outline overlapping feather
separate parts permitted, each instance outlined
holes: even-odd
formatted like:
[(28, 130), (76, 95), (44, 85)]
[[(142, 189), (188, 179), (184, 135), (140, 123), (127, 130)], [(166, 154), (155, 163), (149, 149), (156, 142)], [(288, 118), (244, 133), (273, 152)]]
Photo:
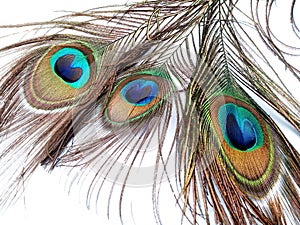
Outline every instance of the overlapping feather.
[[(281, 47), (298, 52), (296, 48), (276, 44), (269, 29), (268, 20), (274, 1), (267, 2), (265, 6), (260, 2), (251, 3), (252, 15), (242, 15), (246, 22), (253, 25), (253, 31), (268, 48), (263, 47), (248, 33), (249, 27), (236, 18), (241, 12), (237, 1), (152, 1), (134, 4), (122, 9), (117, 7), (96, 9), (70, 15), (50, 22), (26, 25), (42, 25), (44, 29), (55, 28), (59, 33), (47, 34), (2, 48), (1, 54), (21, 52), (16, 62), (12, 62), (8, 71), (2, 75), (1, 88), (0, 135), (3, 146), (0, 153), (1, 181), (0, 203), (4, 206), (20, 196), (21, 190), (37, 166), (41, 164), (53, 169), (58, 166), (68, 166), (74, 181), (88, 182), (87, 195), (87, 205), (97, 198), (103, 184), (101, 177), (111, 177), (121, 183), (120, 212), (122, 204), (122, 197), (127, 184), (134, 178), (134, 167), (143, 161), (143, 152), (151, 147), (156, 150), (155, 167), (152, 172), (153, 193), (157, 195), (162, 177), (160, 165), (164, 171), (174, 151), (178, 155), (177, 168), (178, 187), (181, 192), (179, 196), (179, 205), (192, 224), (196, 224), (203, 218), (209, 224), (295, 224), (299, 223), (299, 154), (280, 130), (276, 124), (250, 95), (258, 97), (282, 116), (299, 132), (299, 103), (285, 87), (281, 87), (282, 78), (271, 63), (272, 56), (264, 53), (269, 51), (278, 58), (278, 62), (287, 67), (293, 80), (299, 81), (299, 69), (287, 60), (288, 55)], [(270, 142), (265, 149), (272, 155), (271, 172), (255, 187), (242, 182), (231, 163), (227, 159), (224, 143), (220, 135), (214, 106), (219, 104), (219, 100), (242, 106), (259, 121), (263, 121), (262, 130), (269, 132)], [(36, 88), (27, 84), (43, 71), (43, 60), (51, 57), (47, 53), (58, 46), (88, 48), (89, 66), (93, 68), (88, 85), (83, 92), (80, 88), (72, 94), (72, 101), (52, 107), (46, 99), (53, 87), (40, 89), (42, 102), (38, 104), (29, 93)], [(113, 109), (123, 98), (114, 98), (119, 86), (136, 77), (150, 79), (159, 84), (160, 96), (155, 105), (136, 114), (128, 112), (120, 116), (122, 108)], [(263, 28), (259, 17), (260, 7), (266, 9), (267, 30)], [(296, 22), (292, 20), (295, 33), (299, 33)], [(279, 83), (274, 82), (270, 74), (275, 74)], [(121, 158), (123, 162), (122, 167), (115, 167)], [(154, 201), (155, 210), (158, 216), (158, 203)], [(114, 181), (110, 195), (113, 195)], [(292, 1), (292, 11), (296, 3)], [(75, 30), (77, 34), (69, 34)], [(171, 144), (166, 143), (171, 138)]]

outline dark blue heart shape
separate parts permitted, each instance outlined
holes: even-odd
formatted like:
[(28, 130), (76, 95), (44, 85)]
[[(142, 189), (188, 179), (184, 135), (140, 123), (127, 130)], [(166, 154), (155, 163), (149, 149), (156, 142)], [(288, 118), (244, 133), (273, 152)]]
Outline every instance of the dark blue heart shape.
[(60, 77), (66, 82), (73, 83), (77, 81), (81, 78), (82, 74), (82, 69), (78, 67), (72, 67), (72, 62), (74, 61), (75, 57), (73, 54), (69, 54), (59, 57), (55, 63), (54, 70), (56, 74)]
[(229, 113), (227, 116), (226, 121), (226, 131), (229, 139), (232, 145), (236, 148), (240, 150), (245, 150), (249, 149), (255, 145), (256, 141), (256, 134), (254, 129), (252, 125), (248, 120), (244, 120), (243, 123), (243, 127), (241, 128), (237, 121), (236, 117), (233, 113)]
[(151, 93), (152, 87), (149, 85), (141, 85), (137, 83), (128, 89), (125, 95), (126, 98), (128, 102), (135, 104), (142, 104), (146, 102), (150, 102), (156, 96), (152, 96)]

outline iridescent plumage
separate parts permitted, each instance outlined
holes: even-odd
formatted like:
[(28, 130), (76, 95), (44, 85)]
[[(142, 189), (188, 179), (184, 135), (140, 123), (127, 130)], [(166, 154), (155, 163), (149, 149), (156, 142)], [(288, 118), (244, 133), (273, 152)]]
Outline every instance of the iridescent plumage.
[[(299, 133), (299, 102), (284, 85), (283, 76), (273, 64), (273, 60), (286, 67), (288, 76), (296, 82), (300, 80), (298, 67), (288, 60), (290, 56), (299, 57), (299, 48), (287, 45), (275, 39), (269, 25), (273, 7), (273, 1), (249, 3), (251, 9), (249, 15), (241, 13), (239, 2), (227, 1), (166, 1), (141, 2), (123, 7), (100, 8), (72, 14), (44, 23), (36, 23), (35, 29), (46, 30), (44, 35), (6, 46), (0, 49), (1, 54), (18, 54), (15, 61), (10, 62), (8, 71), (3, 68), (1, 83), (0, 136), (4, 146), (0, 151), (1, 183), (0, 206), (7, 206), (21, 195), (20, 189), (40, 164), (52, 170), (59, 166), (69, 167), (71, 172), (75, 171), (74, 180), (88, 182), (87, 195), (87, 204), (99, 195), (103, 184), (100, 177), (108, 177), (117, 162), (102, 157), (107, 154), (119, 158), (124, 157), (124, 165), (128, 165), (128, 170), (120, 167), (112, 178), (123, 184), (120, 199), (121, 210), (123, 193), (135, 165), (143, 160), (143, 151), (149, 150), (151, 144), (155, 145), (156, 156), (153, 174), (153, 197), (154, 211), (160, 223), (156, 196), (160, 182), (159, 162), (165, 171), (171, 154), (177, 154), (176, 162), (173, 166), (176, 171), (177, 186), (171, 190), (179, 189), (178, 202), (183, 214), (191, 224), (197, 224), (202, 218), (209, 224), (298, 224), (300, 211), (299, 186), (299, 153), (289, 142), (274, 120), (268, 114), (270, 110), (279, 114)], [(290, 14), (293, 30), (299, 41), (299, 30), (293, 17), (296, 1), (292, 1)], [(96, 171), (90, 180), (84, 178), (89, 176), (89, 169)], [(58, 33), (49, 31), (49, 28), (62, 29)], [(265, 16), (265, 27), (260, 19)], [(168, 132), (171, 128), (174, 132), (172, 137)], [(163, 152), (168, 152), (168, 156), (164, 159)], [(172, 139), (171, 144), (167, 144), (167, 139)], [(33, 26), (25, 23), (22, 27)]]

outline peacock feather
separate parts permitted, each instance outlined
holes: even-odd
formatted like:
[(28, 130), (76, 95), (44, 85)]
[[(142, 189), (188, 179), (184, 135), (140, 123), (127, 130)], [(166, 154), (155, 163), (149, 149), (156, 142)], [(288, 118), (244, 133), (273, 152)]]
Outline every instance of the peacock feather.
[[(101, 204), (100, 195), (107, 179), (112, 179), (108, 200), (110, 205), (117, 185), (121, 185), (119, 196), (119, 215), (122, 222), (122, 207), (126, 189), (139, 179), (138, 169), (145, 159), (146, 151), (154, 151), (152, 158), (153, 168), (142, 178), (152, 185), (152, 204), (157, 224), (162, 224), (159, 199), (162, 182), (167, 182), (182, 213), (182, 223), (199, 224), (204, 221), (208, 224), (299, 224), (300, 207), (299, 188), (300, 177), (299, 152), (279, 126), (278, 119), (289, 125), (299, 139), (300, 125), (298, 96), (285, 85), (286, 79), (299, 84), (300, 69), (294, 60), (299, 58), (299, 29), (295, 18), (297, 2), (291, 0), (289, 18), (293, 37), (298, 43), (285, 43), (272, 31), (272, 20), (276, 7), (274, 1), (250, 1), (244, 10), (245, 2), (226, 0), (165, 1), (147, 1), (120, 6), (101, 7), (81, 12), (74, 12), (51, 21), (18, 25), (2, 25), (0, 29), (17, 29), (23, 34), (33, 30), (34, 36), (3, 46), (0, 50), (1, 60), (11, 55), (11, 60), (2, 66), (0, 86), (0, 147), (0, 207), (6, 208), (19, 198), (30, 177), (40, 165), (51, 171), (59, 167), (67, 168), (71, 186), (82, 184), (87, 206)], [(175, 174), (175, 184), (171, 182), (170, 165)]]

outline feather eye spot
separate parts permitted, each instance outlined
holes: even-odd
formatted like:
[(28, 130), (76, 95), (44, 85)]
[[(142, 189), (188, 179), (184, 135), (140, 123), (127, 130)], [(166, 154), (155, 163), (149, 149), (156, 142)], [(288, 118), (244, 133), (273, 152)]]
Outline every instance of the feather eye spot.
[(147, 115), (154, 110), (163, 103), (166, 98), (170, 95), (172, 88), (172, 84), (166, 72), (156, 69), (151, 69), (153, 70), (142, 71), (131, 75), (125, 78), (118, 83), (113, 90), (109, 99), (108, 104), (106, 108), (105, 114), (108, 121), (114, 124), (121, 124), (133, 121)]
[(155, 81), (142, 79), (138, 79), (132, 81), (128, 83), (121, 89), (121, 93), (120, 93), (124, 100), (125, 100), (129, 103), (138, 106), (144, 106), (148, 104), (157, 96), (159, 89), (158, 85)]
[(29, 73), (25, 78), (24, 89), (25, 95), (28, 102), (31, 106), (41, 109), (50, 110), (67, 106), (71, 106), (80, 99), (82, 102), (91, 90), (90, 88), (93, 80), (95, 80), (96, 74), (96, 70), (95, 57), (100, 57), (103, 51), (95, 51), (86, 44), (84, 43), (79, 43), (71, 42), (68, 43), (52, 46), (41, 55), (37, 56)]
[(220, 153), (224, 162), (235, 177), (238, 183), (243, 187), (247, 189), (247, 192), (256, 191), (257, 196), (260, 195), (264, 195), (269, 189), (264, 189), (264, 187), (268, 186), (268, 182), (274, 182), (278, 174), (276, 167), (275, 153), (271, 134), (270, 133), (270, 128), (266, 123), (263, 117), (260, 115), (259, 110), (248, 103), (240, 100), (231, 96), (222, 95), (216, 97), (210, 106), (210, 111), (211, 119), (215, 134), (219, 139), (220, 149)]

